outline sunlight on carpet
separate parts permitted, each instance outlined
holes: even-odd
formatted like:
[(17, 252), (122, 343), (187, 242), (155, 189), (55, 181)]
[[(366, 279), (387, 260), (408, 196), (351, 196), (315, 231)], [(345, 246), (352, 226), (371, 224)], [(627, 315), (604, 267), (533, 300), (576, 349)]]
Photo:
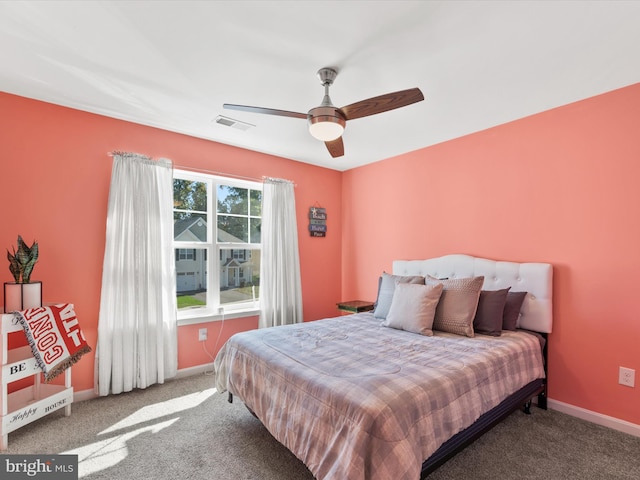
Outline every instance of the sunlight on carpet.
[(182, 411), (193, 408), (199, 405), (210, 397), (217, 391), (213, 388), (169, 400), (155, 404), (146, 406), (140, 409), (133, 414), (99, 433), (99, 435), (105, 434), (130, 427)]
[[(138, 436), (146, 432), (155, 434), (170, 426), (180, 419), (177, 413), (196, 407), (209, 398), (217, 391), (213, 388), (143, 407), (127, 417), (99, 433), (99, 436), (111, 434), (109, 437), (81, 447), (60, 453), (78, 455), (78, 478), (82, 478), (96, 472), (112, 467), (125, 459), (128, 455), (128, 448), (127, 443)], [(130, 428), (142, 424), (146, 425), (133, 430)], [(172, 415), (177, 415), (173, 418), (166, 419)]]

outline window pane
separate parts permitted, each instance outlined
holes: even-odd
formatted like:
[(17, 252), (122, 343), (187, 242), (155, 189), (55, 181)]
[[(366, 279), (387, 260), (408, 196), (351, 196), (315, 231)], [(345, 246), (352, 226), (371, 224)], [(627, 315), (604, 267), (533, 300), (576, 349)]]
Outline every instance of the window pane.
[(248, 215), (248, 190), (244, 188), (234, 187), (226, 185), (218, 185), (217, 192), (217, 208), (219, 213), (225, 213), (241, 215)]
[(176, 281), (176, 291), (177, 295), (178, 309), (201, 308), (206, 306), (207, 280), (207, 271), (206, 250), (198, 248), (194, 249), (190, 248), (188, 249), (175, 249)]
[(189, 210), (203, 212), (207, 212), (207, 192), (206, 183), (181, 179), (174, 179), (173, 183), (174, 195), (174, 209)]
[(239, 303), (259, 300), (260, 268), (260, 250), (255, 250), (221, 249), (220, 292), (220, 303), (226, 306), (230, 306), (235, 303)]
[(261, 218), (250, 218), (250, 243), (261, 243)]
[(207, 226), (206, 222), (207, 218), (206, 214), (200, 214), (174, 211), (174, 240), (180, 241), (199, 242), (207, 242)]
[(262, 192), (257, 190), (250, 190), (250, 216), (261, 216), (261, 210)]
[(235, 242), (248, 243), (248, 217), (238, 217), (226, 215), (218, 215), (218, 230), (217, 237), (219, 242)]

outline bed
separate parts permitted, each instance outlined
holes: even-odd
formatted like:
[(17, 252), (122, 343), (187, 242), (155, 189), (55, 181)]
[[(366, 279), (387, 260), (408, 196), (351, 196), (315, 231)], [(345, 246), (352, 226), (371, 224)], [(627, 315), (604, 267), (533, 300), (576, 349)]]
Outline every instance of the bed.
[[(394, 260), (392, 274), (382, 273), (375, 311), (235, 334), (225, 344), (214, 361), (216, 389), (242, 401), (275, 438), (295, 454), (318, 479), (354, 479), (423, 478), (465, 446), (515, 410), (538, 398), (538, 405), (546, 409), (546, 336), (552, 329), (552, 265), (543, 263), (516, 263), (477, 258), (466, 255), (451, 255), (425, 260)], [(472, 304), (474, 294), (473, 326), (481, 312), (488, 312), (489, 299), (511, 295), (520, 299), (519, 309), (512, 317), (512, 328), (498, 332), (484, 329), (469, 331), (468, 324), (454, 322), (447, 314), (465, 311), (459, 305)], [(430, 330), (421, 318), (431, 318)]]

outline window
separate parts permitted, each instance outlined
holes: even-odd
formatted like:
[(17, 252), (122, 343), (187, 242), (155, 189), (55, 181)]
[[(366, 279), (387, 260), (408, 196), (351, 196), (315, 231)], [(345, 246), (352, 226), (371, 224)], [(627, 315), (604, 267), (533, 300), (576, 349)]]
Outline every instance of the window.
[(195, 249), (177, 249), (178, 253), (177, 259), (180, 260), (195, 260)]
[(174, 241), (176, 268), (176, 292), (180, 319), (218, 313), (221, 307), (226, 311), (258, 308), (260, 280), (261, 236), (261, 213), (262, 185), (257, 182), (250, 182), (185, 171), (175, 170), (173, 183), (174, 193)]

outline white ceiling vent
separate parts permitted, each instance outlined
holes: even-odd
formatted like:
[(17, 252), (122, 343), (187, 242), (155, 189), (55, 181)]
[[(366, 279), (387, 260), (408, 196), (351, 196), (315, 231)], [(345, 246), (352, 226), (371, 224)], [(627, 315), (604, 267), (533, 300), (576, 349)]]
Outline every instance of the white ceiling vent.
[(238, 129), (245, 131), (252, 127), (255, 127), (255, 125), (240, 121), (227, 117), (219, 115), (215, 118), (215, 122), (222, 125)]

